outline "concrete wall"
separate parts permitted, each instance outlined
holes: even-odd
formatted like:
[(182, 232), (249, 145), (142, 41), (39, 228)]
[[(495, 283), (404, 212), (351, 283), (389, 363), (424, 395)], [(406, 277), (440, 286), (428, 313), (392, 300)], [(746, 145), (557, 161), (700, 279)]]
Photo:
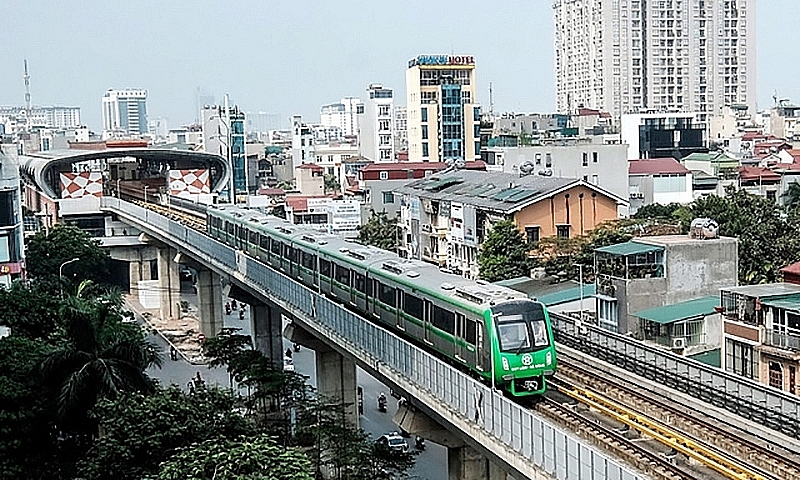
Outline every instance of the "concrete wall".
[(738, 240), (731, 238), (722, 238), (710, 240), (689, 240), (667, 246), (666, 255), (666, 276), (669, 283), (667, 289), (666, 304), (676, 303), (705, 296), (718, 296), (721, 288), (734, 286), (738, 285)]
[(668, 283), (666, 278), (633, 279), (627, 282), (627, 288), (624, 287), (625, 280), (617, 280), (613, 283), (618, 286), (617, 290), (619, 327), (618, 333), (639, 332), (638, 319), (632, 315), (640, 311), (665, 305), (672, 302), (666, 302)]
[(571, 224), (570, 237), (581, 235), (593, 230), (596, 226), (608, 220), (617, 219), (617, 202), (601, 194), (592, 195), (596, 193), (585, 186), (576, 186), (547, 200), (531, 205), (516, 213), (514, 219), (516, 225), (524, 234), (526, 226), (540, 226), (540, 238), (557, 235), (557, 225)]

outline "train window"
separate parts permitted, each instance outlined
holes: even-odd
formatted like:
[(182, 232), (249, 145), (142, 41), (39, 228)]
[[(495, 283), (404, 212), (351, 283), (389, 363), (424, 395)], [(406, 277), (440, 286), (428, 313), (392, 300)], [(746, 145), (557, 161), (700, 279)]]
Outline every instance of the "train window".
[(249, 243), (252, 245), (258, 245), (258, 232), (253, 231), (249, 231)]
[(270, 249), (270, 237), (267, 236), (262, 234), (261, 236), (260, 234), (260, 242), (259, 244), (262, 250), (267, 251), (271, 250)]
[(305, 268), (313, 270), (315, 269), (316, 257), (315, 255), (306, 252), (302, 252), (302, 264)]
[(455, 314), (440, 307), (434, 305), (433, 320), (433, 325), (437, 328), (451, 335), (455, 333)]
[(247, 229), (243, 227), (239, 227), (238, 237), (242, 240), (245, 241), (247, 241), (248, 235), (247, 236), (248, 231)]
[(419, 320), (423, 320), (423, 303), (421, 299), (415, 296), (406, 293), (404, 296), (404, 309), (406, 313)]
[(346, 268), (336, 265), (335, 268), (335, 280), (338, 282), (347, 286), (350, 286), (350, 280), (349, 276), (350, 274), (350, 270)]
[(226, 224), (226, 232), (229, 234), (233, 235), (234, 233), (234, 224), (226, 221), (225, 226)]
[(476, 331), (478, 324), (474, 320), (467, 318), (466, 321), (466, 327), (465, 336), (464, 340), (468, 343), (474, 345), (476, 344)]
[(355, 289), (362, 293), (366, 294), (367, 287), (366, 284), (366, 278), (364, 275), (354, 272), (353, 275), (354, 285)]
[(380, 301), (393, 307), (397, 307), (396, 306), (395, 288), (384, 284), (379, 282), (379, 297)]
[(281, 255), (282, 251), (282, 242), (275, 240), (274, 239), (271, 243), (271, 252), (276, 255)]
[(323, 276), (330, 278), (331, 276), (331, 262), (327, 260), (321, 259), (320, 260), (320, 274)]
[(298, 258), (298, 250), (290, 246), (286, 245), (285, 248), (285, 258), (291, 262), (295, 263), (299, 263)]

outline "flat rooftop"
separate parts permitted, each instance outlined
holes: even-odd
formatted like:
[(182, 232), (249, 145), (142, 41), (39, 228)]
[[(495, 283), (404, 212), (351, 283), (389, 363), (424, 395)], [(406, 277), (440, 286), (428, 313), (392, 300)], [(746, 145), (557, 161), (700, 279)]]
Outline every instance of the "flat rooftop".
[(766, 284), (732, 287), (722, 288), (722, 292), (729, 292), (748, 296), (761, 298), (796, 294), (800, 293), (800, 285), (788, 283), (776, 283), (772, 284)]
[(636, 237), (631, 240), (632, 242), (643, 243), (652, 245), (665, 246), (683, 244), (705, 244), (726, 243), (737, 242), (737, 239), (732, 237), (720, 237), (712, 239), (706, 239), (692, 238), (687, 234), (685, 235), (670, 235), (658, 236)]

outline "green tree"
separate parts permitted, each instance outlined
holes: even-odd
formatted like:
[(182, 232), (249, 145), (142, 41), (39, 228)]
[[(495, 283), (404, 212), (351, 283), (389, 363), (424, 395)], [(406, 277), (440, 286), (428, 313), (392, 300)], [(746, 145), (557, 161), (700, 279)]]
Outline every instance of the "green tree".
[(37, 281), (27, 284), (20, 282), (14, 282), (9, 289), (0, 288), (0, 325), (9, 327), (14, 334), (30, 338), (44, 339), (52, 336), (60, 319), (58, 312), (60, 307), (59, 297), (51, 290), (44, 288)]
[(324, 188), (325, 192), (339, 192), (341, 189), (341, 185), (334, 175), (330, 175), (326, 174), (324, 177)]
[(74, 226), (68, 225), (58, 225), (49, 230), (49, 235), (42, 230), (30, 238), (27, 244), (27, 273), (34, 278), (43, 278), (58, 279), (60, 267), (63, 263), (76, 258), (80, 259), (63, 267), (63, 274), (65, 278), (76, 278), (80, 280), (88, 279), (97, 282), (104, 282), (109, 274), (110, 258), (108, 253), (100, 247), (99, 241), (90, 237), (86, 232)]
[(684, 206), (675, 202), (665, 205), (659, 204), (657, 203), (645, 205), (637, 210), (633, 217), (637, 219), (671, 219), (677, 210), (678, 210)]
[(308, 458), (301, 452), (293, 448), (286, 448), (278, 444), (268, 435), (262, 434), (255, 437), (241, 437), (234, 439), (215, 438), (183, 449), (163, 464), (158, 476), (159, 480), (313, 480), (312, 469)]
[(94, 443), (79, 465), (79, 474), (90, 480), (133, 480), (158, 474), (160, 463), (168, 460), (180, 448), (211, 439), (226, 438), (236, 438), (242, 435), (255, 435), (256, 430), (252, 422), (239, 413), (237, 407), (238, 400), (231, 392), (216, 388), (197, 388), (191, 395), (182, 392), (176, 385), (165, 389), (157, 388), (152, 394), (125, 393), (115, 399), (100, 401), (92, 412), (92, 416), (98, 423), (103, 434)]
[(789, 185), (785, 193), (782, 195), (785, 200), (785, 205), (787, 209), (792, 210), (796, 209), (800, 204), (800, 183), (796, 182), (789, 183)]
[(92, 298), (84, 295), (87, 283), (83, 282), (78, 289), (77, 294), (64, 300), (60, 312), (63, 324), (59, 327), (57, 348), (43, 361), (43, 370), (49, 383), (56, 389), (58, 417), (66, 428), (80, 429), (87, 426), (86, 417), (88, 411), (102, 398), (114, 398), (122, 392), (151, 390), (152, 382), (145, 372), (148, 367), (162, 364), (154, 345), (146, 341), (140, 326), (122, 321), (125, 317), (120, 296), (110, 293), (98, 298)]
[(386, 250), (395, 251), (397, 247), (397, 218), (389, 218), (385, 211), (379, 212), (372, 210), (369, 220), (363, 225), (359, 227), (357, 241), (365, 245), (371, 245)]
[(510, 219), (495, 223), (481, 246), (478, 258), (481, 279), (492, 282), (528, 275), (530, 266), (529, 255), (530, 248), (522, 234)]
[(39, 373), (39, 366), (51, 348), (40, 339), (32, 339), (17, 335), (12, 332), (11, 336), (0, 338), (0, 467), (1, 477), (5, 479), (47, 479), (61, 477), (56, 446), (52, 433), (53, 418), (52, 405), (48, 402), (44, 386)]

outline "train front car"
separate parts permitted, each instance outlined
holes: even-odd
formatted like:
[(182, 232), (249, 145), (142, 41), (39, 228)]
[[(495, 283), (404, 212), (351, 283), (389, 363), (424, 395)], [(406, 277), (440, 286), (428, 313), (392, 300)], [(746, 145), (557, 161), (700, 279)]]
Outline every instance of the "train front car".
[(545, 377), (555, 373), (557, 363), (555, 344), (547, 311), (541, 303), (523, 298), (495, 304), (490, 308), (494, 338), (493, 344), (495, 381), (503, 388), (515, 396), (525, 396), (543, 394), (546, 388)]

